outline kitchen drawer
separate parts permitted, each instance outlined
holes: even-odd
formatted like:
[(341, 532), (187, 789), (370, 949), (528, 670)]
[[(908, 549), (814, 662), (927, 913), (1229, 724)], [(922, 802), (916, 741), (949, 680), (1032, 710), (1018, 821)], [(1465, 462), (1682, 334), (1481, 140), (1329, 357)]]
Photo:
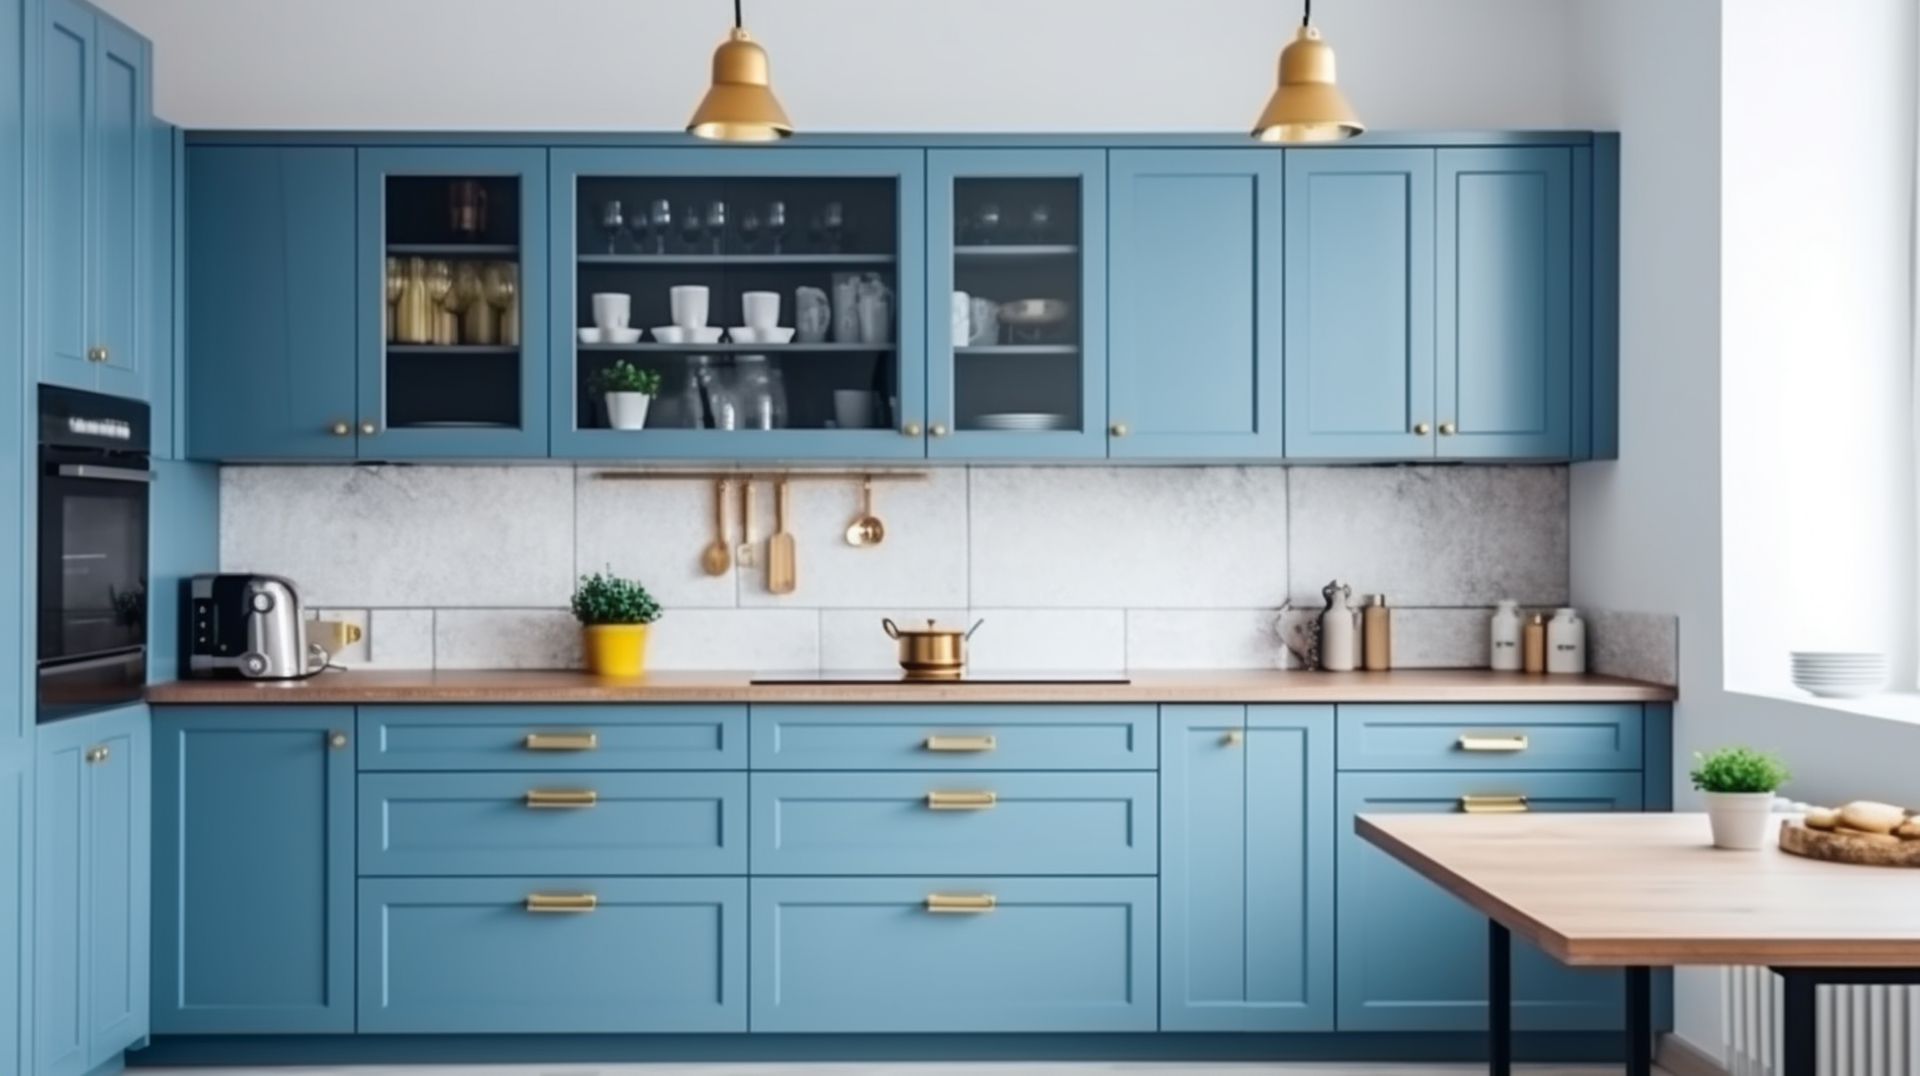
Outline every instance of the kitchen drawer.
[[(972, 878), (959, 879), (754, 878), (751, 897), (752, 1029), (757, 1032), (1047, 1032), (1154, 1031), (1157, 1027), (1156, 883), (1148, 878)], [(959, 907), (947, 913), (934, 909), (949, 902)]]
[(1337, 762), (1339, 770), (1464, 770), (1487, 771), (1642, 770), (1644, 763), (1642, 752), (1642, 707), (1637, 704), (1454, 704), (1446, 705), (1341, 705), (1337, 712)]
[(1145, 773), (1008, 773), (961, 775), (933, 773), (753, 773), (751, 859), (755, 874), (860, 874), (1151, 875), (1158, 869), (1156, 775)]
[[(745, 879), (741, 879), (364, 879), (359, 886), (358, 1030), (362, 1033), (547, 1033), (734, 1032), (746, 1030)], [(568, 899), (591, 894), (592, 910), (540, 912), (529, 907), (536, 893)]]
[(811, 770), (1153, 770), (1157, 763), (1156, 707), (1148, 705), (929, 705), (858, 706), (778, 705), (753, 707), (752, 754), (754, 769)]
[(599, 706), (595, 705), (516, 706), (408, 705), (359, 708), (359, 767), (364, 770), (546, 771), (551, 770), (718, 770), (746, 768), (745, 707), (724, 705)]
[(550, 875), (745, 874), (747, 779), (744, 773), (563, 773), (395, 773), (363, 775), (359, 782), (359, 870), (364, 875)]

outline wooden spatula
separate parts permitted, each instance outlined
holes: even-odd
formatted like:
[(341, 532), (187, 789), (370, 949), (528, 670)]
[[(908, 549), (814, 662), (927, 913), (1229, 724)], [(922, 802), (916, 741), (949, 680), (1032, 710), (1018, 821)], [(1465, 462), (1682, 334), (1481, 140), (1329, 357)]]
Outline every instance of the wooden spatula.
[(789, 482), (781, 478), (776, 487), (775, 496), (776, 530), (769, 540), (767, 556), (767, 585), (769, 592), (776, 594), (792, 594), (797, 585), (795, 538), (788, 530), (789, 500)]

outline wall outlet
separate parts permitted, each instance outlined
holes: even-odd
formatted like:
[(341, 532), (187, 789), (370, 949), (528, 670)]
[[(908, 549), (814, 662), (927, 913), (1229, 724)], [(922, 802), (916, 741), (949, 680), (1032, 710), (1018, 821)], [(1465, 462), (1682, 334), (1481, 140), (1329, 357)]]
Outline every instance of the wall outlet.
[(371, 611), (364, 609), (322, 609), (314, 611), (314, 618), (308, 624), (309, 640), (320, 645), (329, 651), (332, 664), (344, 667), (363, 665), (372, 661)]

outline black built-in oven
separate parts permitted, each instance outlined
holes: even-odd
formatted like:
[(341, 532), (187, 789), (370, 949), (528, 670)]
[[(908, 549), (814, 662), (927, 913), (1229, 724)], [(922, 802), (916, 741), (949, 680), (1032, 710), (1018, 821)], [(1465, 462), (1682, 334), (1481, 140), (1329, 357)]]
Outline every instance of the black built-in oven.
[(38, 719), (43, 722), (139, 700), (146, 678), (149, 488), (151, 481), (149, 408), (136, 401), (56, 387), (41, 387), (39, 398), (38, 647)]

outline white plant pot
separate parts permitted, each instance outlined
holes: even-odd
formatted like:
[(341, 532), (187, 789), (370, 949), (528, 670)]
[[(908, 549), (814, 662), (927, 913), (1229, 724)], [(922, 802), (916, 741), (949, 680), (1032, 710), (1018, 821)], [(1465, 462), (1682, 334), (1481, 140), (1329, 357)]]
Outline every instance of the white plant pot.
[(644, 429), (652, 397), (643, 393), (633, 392), (611, 392), (604, 394), (611, 428), (622, 430), (639, 430)]
[(1704, 793), (1715, 847), (1725, 849), (1756, 850), (1762, 847), (1767, 838), (1772, 820), (1773, 793), (1710, 793)]

